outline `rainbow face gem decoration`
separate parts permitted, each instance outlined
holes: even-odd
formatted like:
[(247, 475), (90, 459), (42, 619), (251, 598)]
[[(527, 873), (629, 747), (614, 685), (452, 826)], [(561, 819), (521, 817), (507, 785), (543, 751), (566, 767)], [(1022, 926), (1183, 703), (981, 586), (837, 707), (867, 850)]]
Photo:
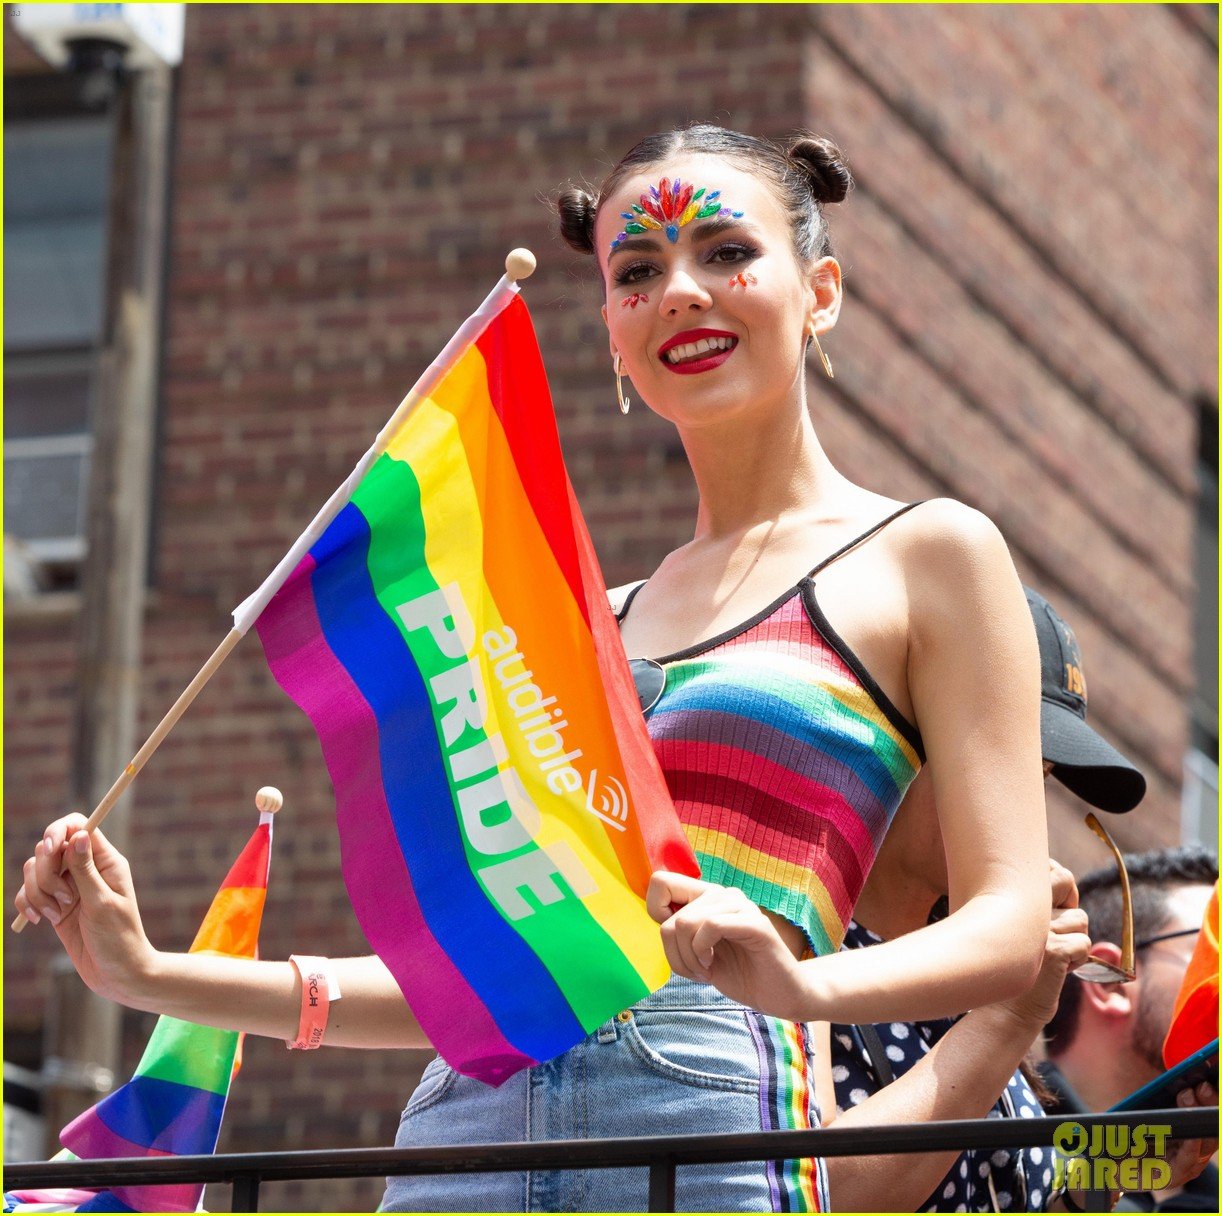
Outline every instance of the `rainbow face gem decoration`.
[(680, 229), (694, 220), (710, 218), (741, 218), (744, 212), (731, 210), (720, 203), (720, 191), (706, 192), (705, 188), (694, 189), (691, 184), (684, 185), (678, 177), (672, 182), (664, 176), (656, 187), (651, 187), (648, 193), (641, 195), (639, 204), (632, 204), (630, 211), (620, 215), (628, 221), (623, 231), (617, 234), (610, 247), (611, 254), (631, 235), (641, 234), (651, 230), (662, 230), (672, 244), (677, 242)]

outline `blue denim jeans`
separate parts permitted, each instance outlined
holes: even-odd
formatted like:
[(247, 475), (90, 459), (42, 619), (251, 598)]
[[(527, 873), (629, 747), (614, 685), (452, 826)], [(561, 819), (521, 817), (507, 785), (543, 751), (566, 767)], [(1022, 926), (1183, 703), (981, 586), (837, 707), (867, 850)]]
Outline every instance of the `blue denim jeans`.
[[(402, 1117), (395, 1143), (403, 1147), (705, 1133), (734, 1133), (818, 1125), (805, 1027), (761, 1016), (706, 986), (676, 976), (658, 992), (608, 1022), (560, 1058), (518, 1073), (496, 1089), (451, 1070), (440, 1058), (430, 1062)], [(644, 1211), (647, 1205), (647, 1170), (634, 1168), (390, 1177), (381, 1211), (516, 1212)], [(756, 1162), (679, 1166), (675, 1179), (678, 1211), (827, 1211), (826, 1176), (821, 1160), (798, 1163)]]

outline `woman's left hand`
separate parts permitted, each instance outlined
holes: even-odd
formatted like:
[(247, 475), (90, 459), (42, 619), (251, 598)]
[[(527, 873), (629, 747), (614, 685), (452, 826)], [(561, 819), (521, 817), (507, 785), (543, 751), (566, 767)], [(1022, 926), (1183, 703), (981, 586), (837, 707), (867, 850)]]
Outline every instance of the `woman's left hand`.
[(806, 1020), (808, 997), (799, 964), (766, 914), (742, 892), (672, 872), (658, 871), (652, 875), (647, 894), (647, 907), (653, 919), (661, 924), (661, 937), (667, 958), (675, 974), (713, 985), (730, 998), (759, 1011), (792, 1020)]

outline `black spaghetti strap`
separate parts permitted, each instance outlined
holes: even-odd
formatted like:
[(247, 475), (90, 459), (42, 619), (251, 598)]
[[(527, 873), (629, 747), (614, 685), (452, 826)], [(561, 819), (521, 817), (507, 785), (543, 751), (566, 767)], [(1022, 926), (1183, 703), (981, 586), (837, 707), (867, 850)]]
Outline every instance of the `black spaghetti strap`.
[(622, 623), (634, 598), (648, 580), (642, 579), (631, 588), (620, 607), (619, 611), (615, 615), (616, 620)]
[(810, 572), (808, 577), (812, 578), (828, 566), (857, 547), (913, 508), (929, 500), (918, 500), (907, 504), (890, 515), (873, 525), (866, 531), (837, 550), (817, 564)]
[[(906, 504), (890, 515), (871, 526), (868, 530), (846, 544), (816, 565), (806, 577), (810, 579), (829, 565), (867, 540), (904, 514), (928, 500), (918, 500)], [(648, 580), (640, 581), (631, 588), (615, 616), (618, 622), (623, 622), (635, 597)]]

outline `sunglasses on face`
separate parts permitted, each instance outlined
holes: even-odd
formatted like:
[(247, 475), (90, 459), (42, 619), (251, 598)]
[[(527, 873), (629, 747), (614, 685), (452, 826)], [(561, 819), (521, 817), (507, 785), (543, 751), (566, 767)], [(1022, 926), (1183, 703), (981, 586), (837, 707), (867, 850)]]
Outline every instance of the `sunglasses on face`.
[(653, 660), (645, 658), (630, 659), (629, 665), (643, 715), (648, 714), (656, 705), (664, 692), (666, 683), (666, 671), (660, 664)]
[(1140, 940), (1135, 945), (1135, 951), (1139, 951), (1161, 942), (1188, 937), (1198, 937), (1201, 928), (1186, 928), (1163, 932)]
[(1111, 837), (1093, 813), (1087, 813), (1086, 824), (1110, 849), (1118, 867), (1122, 900), (1122, 925), (1121, 958), (1118, 964), (1090, 954), (1086, 962), (1073, 971), (1074, 976), (1086, 982), (1103, 983), (1129, 982), (1136, 978), (1133, 909), (1129, 879), (1122, 854)]

